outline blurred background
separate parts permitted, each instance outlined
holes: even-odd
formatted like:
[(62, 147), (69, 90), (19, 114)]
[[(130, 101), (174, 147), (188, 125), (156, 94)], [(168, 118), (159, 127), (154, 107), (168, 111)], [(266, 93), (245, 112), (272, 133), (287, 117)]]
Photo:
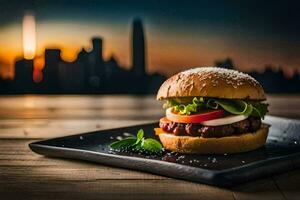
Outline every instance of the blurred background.
[(300, 93), (300, 22), (300, 1), (245, 1), (229, 0), (225, 1), (213, 0), (194, 1), (190, 0), (178, 1), (149, 0), (147, 1), (129, 0), (28, 0), (24, 1), (8, 0), (0, 0), (0, 94), (154, 94), (165, 79), (171, 75), (184, 69), (199, 66), (216, 66), (236, 69), (250, 74), (260, 82), (268, 93)]

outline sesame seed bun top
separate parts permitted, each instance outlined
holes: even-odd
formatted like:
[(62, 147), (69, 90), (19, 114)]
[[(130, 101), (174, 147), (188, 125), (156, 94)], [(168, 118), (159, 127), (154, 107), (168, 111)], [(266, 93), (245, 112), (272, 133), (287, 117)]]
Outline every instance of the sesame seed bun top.
[(179, 73), (171, 77), (164, 82), (160, 88), (157, 95), (157, 99), (162, 100), (170, 98), (185, 97), (196, 97), (194, 96), (209, 97), (231, 99), (240, 99), (257, 100), (262, 101), (266, 99), (265, 93), (261, 85), (253, 78), (247, 74), (234, 70), (215, 67), (200, 67), (198, 68), (193, 68)]

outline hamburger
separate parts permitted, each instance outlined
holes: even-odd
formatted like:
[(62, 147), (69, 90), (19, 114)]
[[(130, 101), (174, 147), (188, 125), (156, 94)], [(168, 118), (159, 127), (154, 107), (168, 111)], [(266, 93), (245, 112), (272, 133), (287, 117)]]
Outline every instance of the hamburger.
[(187, 70), (179, 73), (166, 80), (161, 86), (157, 94), (157, 100), (164, 100), (164, 109), (166, 109), (166, 115), (160, 119), (159, 128), (155, 128), (155, 132), (158, 136), (165, 149), (182, 153), (213, 154), (238, 153), (250, 151), (259, 148), (265, 144), (269, 128), (267, 124), (262, 123), (262, 120), (268, 111), (268, 106), (265, 93), (258, 81), (246, 74), (235, 70), (213, 67), (201, 67)]

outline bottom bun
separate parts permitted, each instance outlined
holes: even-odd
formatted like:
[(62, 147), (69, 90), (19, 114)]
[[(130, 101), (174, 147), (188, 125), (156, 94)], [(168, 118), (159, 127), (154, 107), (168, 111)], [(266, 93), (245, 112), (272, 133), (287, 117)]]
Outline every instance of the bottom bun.
[(230, 136), (217, 138), (209, 138), (186, 136), (176, 136), (172, 134), (167, 133), (163, 133), (159, 134), (159, 138), (165, 149), (170, 150), (175, 152), (186, 153), (209, 154), (215, 154), (236, 153), (245, 152), (253, 150), (258, 148), (264, 145), (266, 141), (268, 135), (269, 125), (262, 124), (261, 128), (256, 131), (256, 132)]

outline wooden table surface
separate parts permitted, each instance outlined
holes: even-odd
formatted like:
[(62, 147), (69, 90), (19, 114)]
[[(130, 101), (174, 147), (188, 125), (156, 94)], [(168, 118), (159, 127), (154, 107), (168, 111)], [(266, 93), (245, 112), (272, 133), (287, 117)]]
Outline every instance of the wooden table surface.
[[(232, 188), (221, 188), (190, 182), (134, 171), (91, 163), (71, 160), (44, 157), (31, 152), (28, 147), (29, 143), (38, 140), (96, 130), (143, 123), (158, 120), (163, 114), (162, 103), (155, 101), (154, 96), (137, 97), (133, 96), (0, 96), (0, 199), (139, 199), (264, 199), (300, 199), (300, 170), (295, 170), (239, 185)], [(280, 116), (300, 119), (300, 96), (273, 96), (267, 97), (270, 104), (270, 114)]]

